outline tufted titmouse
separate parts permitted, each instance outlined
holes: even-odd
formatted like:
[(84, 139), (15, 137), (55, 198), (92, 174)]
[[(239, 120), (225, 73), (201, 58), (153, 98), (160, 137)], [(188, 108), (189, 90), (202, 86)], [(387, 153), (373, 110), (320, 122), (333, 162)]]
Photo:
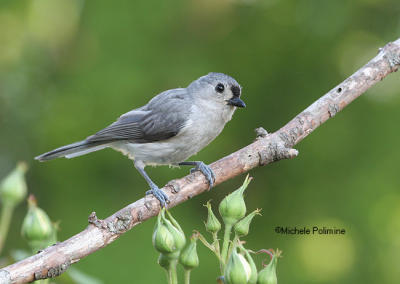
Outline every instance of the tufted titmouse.
[(134, 161), (134, 165), (150, 186), (150, 190), (145, 194), (153, 194), (164, 207), (168, 201), (168, 197), (150, 178), (144, 170), (146, 165), (190, 165), (195, 166), (194, 170), (201, 171), (206, 177), (211, 188), (215, 179), (214, 174), (210, 167), (200, 161), (184, 161), (199, 151), (207, 145), (220, 134), (227, 122), (231, 119), (236, 107), (245, 107), (245, 103), (240, 99), (241, 87), (234, 78), (221, 73), (210, 73), (192, 82), (188, 87), (168, 90), (159, 94), (149, 101), (146, 105), (123, 114), (116, 122), (82, 141), (61, 147), (36, 157), (36, 160), (45, 161), (61, 157), (72, 158), (109, 147), (121, 152)]

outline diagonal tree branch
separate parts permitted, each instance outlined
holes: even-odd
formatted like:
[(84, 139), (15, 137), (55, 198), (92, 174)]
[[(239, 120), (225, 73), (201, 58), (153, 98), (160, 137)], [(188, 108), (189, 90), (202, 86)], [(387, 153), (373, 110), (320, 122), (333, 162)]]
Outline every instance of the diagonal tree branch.
[[(268, 134), (261, 128), (257, 129), (257, 138), (255, 142), (229, 155), (210, 165), (216, 175), (216, 185), (256, 167), (266, 165), (273, 162), (297, 156), (298, 152), (292, 148), (328, 119), (334, 116), (346, 106), (372, 86), (383, 79), (389, 74), (398, 70), (400, 63), (400, 38), (380, 49), (378, 55), (355, 73), (315, 102), (280, 129), (272, 134)], [(144, 221), (158, 214), (160, 208), (159, 203), (153, 196), (147, 196), (127, 206), (104, 220), (99, 220), (94, 212), (89, 216), (89, 226), (83, 231), (63, 242), (54, 245), (35, 255), (0, 270), (0, 283), (24, 283), (57, 276), (67, 270), (70, 265), (112, 242), (122, 234)], [(173, 207), (207, 190), (208, 185), (203, 175), (199, 173), (195, 173), (180, 179), (170, 181), (164, 188), (170, 199), (169, 207)]]

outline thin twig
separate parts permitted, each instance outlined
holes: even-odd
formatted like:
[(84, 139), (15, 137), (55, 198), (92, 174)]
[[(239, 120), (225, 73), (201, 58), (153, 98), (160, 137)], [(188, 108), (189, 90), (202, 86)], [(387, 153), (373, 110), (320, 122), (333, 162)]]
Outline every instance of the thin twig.
[[(380, 49), (378, 55), (355, 73), (319, 99), (279, 130), (271, 134), (258, 130), (257, 140), (251, 144), (210, 165), (216, 176), (216, 185), (256, 167), (261, 166), (284, 159), (296, 157), (299, 152), (291, 148), (298, 143), (324, 122), (335, 115), (372, 86), (399, 68), (400, 60), (400, 38)], [(127, 206), (104, 220), (99, 220), (93, 212), (89, 218), (89, 226), (83, 231), (63, 242), (50, 247), (35, 255), (0, 270), (0, 283), (25, 283), (40, 279), (58, 276), (72, 264), (112, 242), (122, 234), (144, 221), (158, 214), (160, 209), (158, 200), (151, 196), (147, 196)], [(173, 207), (207, 190), (209, 185), (201, 173), (194, 173), (183, 178), (171, 181), (164, 188), (170, 199), (169, 207)]]

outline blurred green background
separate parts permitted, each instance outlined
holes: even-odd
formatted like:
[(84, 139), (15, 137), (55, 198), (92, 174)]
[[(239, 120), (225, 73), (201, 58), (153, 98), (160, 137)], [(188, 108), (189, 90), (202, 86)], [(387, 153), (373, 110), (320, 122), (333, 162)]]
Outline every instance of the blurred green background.
[[(87, 216), (94, 210), (101, 219), (143, 196), (147, 186), (130, 161), (117, 152), (107, 150), (70, 160), (61, 159), (46, 163), (37, 163), (32, 157), (54, 148), (80, 140), (111, 123), (121, 114), (144, 104), (157, 93), (167, 89), (186, 86), (193, 80), (211, 71), (228, 73), (243, 86), (243, 97), (248, 107), (238, 111), (219, 137), (195, 158), (210, 163), (252, 142), (255, 136), (253, 129), (262, 126), (271, 132), (277, 130), (297, 114), (376, 55), (378, 48), (400, 36), (400, 3), (396, 0), (310, 1), (214, 0), (164, 1), (0, 0), (0, 177), (5, 176), (19, 160), (27, 160), (30, 166), (27, 178), (29, 189), (53, 220), (60, 220), (59, 240), (64, 240), (87, 227)], [(250, 171), (255, 180), (250, 184), (246, 197), (249, 210), (263, 207), (263, 216), (255, 219), (246, 245), (253, 249), (280, 247), (285, 257), (278, 264), (278, 278), (281, 283), (400, 283), (400, 181), (399, 177), (400, 135), (398, 128), (400, 100), (400, 81), (397, 73), (377, 85), (298, 145), (299, 157)], [(154, 220), (149, 220), (126, 234), (109, 246), (82, 260), (74, 266), (108, 283), (165, 283), (164, 271), (156, 264), (157, 254), (152, 247), (151, 238)], [(244, 181), (242, 175), (173, 209), (173, 213), (189, 236), (192, 229), (202, 229), (207, 210), (202, 205), (211, 198), (215, 204)], [(329, 237), (286, 236), (273, 233), (276, 226), (332, 226), (346, 228), (346, 235)], [(200, 267), (192, 272), (193, 283), (213, 283), (218, 274), (217, 261), (211, 253), (199, 245)], [(27, 248), (26, 242), (20, 237), (20, 227), (27, 208), (24, 203), (17, 208), (5, 249), (6, 254), (15, 248)], [(188, 168), (174, 169), (160, 167), (148, 169), (150, 175), (159, 186), (188, 173)]]

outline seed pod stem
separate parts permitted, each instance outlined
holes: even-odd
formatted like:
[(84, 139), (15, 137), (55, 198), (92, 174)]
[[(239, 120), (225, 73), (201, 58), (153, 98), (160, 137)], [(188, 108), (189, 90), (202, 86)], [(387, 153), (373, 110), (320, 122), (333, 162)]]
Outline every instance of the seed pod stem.
[(236, 190), (228, 195), (223, 199), (219, 205), (219, 212), (224, 222), (225, 226), (221, 257), (225, 265), (228, 259), (228, 252), (230, 236), (231, 231), (233, 226), (241, 219), (245, 216), (246, 212), (246, 205), (243, 196), (245, 190), (249, 184), (252, 179), (248, 176), (247, 176), (241, 187)]
[(215, 243), (211, 244), (205, 239), (206, 238), (197, 231), (193, 231), (197, 234), (198, 239), (203, 243), (204, 247), (205, 246), (209, 249), (215, 254), (218, 259), (220, 263), (220, 268), (222, 273), (223, 272), (223, 268), (221, 265), (222, 261), (219, 249), (219, 243), (217, 238)]
[(174, 260), (171, 260), (169, 269), (168, 270), (168, 275), (169, 275), (168, 279), (168, 283), (171, 284), (178, 284), (178, 281), (176, 268), (178, 260), (176, 259), (172, 259)]
[(228, 259), (231, 254), (233, 249), (239, 245), (240, 243), (240, 242), (239, 238), (235, 235), (232, 241), (230, 242), (228, 248), (227, 257)]
[(228, 254), (228, 250), (230, 239), (230, 234), (232, 229), (232, 225), (230, 224), (225, 224), (224, 233), (224, 237), (222, 247), (221, 258), (223, 262), (223, 263), (224, 268), (227, 262)]
[(9, 227), (14, 209), (15, 208), (13, 205), (6, 203), (7, 204), (3, 204), (1, 211), (0, 228), (0, 254), (2, 250), (3, 249), (4, 243), (8, 233)]
[(221, 260), (221, 256), (220, 245), (218, 237), (218, 232), (214, 232), (212, 233), (213, 237), (213, 242), (214, 252), (217, 257), (219, 261), (220, 269), (221, 274), (223, 274), (223, 264)]
[(190, 284), (190, 276), (191, 270), (189, 270), (185, 269), (184, 274), (184, 283), (186, 284)]

